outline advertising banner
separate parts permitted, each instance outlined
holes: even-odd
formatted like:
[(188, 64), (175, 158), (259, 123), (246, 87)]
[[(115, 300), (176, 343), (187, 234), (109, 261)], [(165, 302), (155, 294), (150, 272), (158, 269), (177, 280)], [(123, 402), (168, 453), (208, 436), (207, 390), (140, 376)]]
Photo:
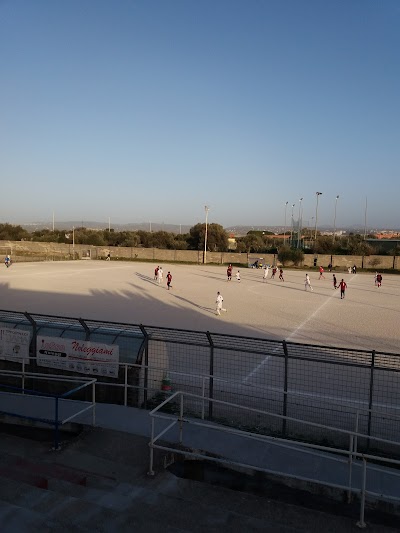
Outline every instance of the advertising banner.
[(25, 359), (27, 363), (29, 359), (29, 354), (30, 332), (22, 330), (9, 328), (0, 327), (0, 359), (19, 362)]
[(114, 378), (118, 378), (119, 347), (116, 345), (109, 345), (87, 341), (54, 337), (38, 336), (37, 341), (37, 365), (71, 371), (86, 374), (105, 376)]

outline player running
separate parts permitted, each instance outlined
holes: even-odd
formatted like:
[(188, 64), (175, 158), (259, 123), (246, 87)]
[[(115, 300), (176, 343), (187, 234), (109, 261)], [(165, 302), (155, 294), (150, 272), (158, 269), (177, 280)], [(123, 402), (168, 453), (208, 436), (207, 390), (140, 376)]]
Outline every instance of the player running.
[(219, 291), (217, 292), (216, 305), (216, 315), (220, 315), (221, 313), (221, 311), (227, 312), (227, 310), (226, 309), (222, 307), (223, 303), (223, 297)]
[(319, 278), (318, 278), (319, 280), (324, 279), (325, 279), (324, 274), (323, 276), (324, 270), (324, 269), (321, 265), (319, 268)]
[(10, 265), (11, 267), (11, 259), (9, 255), (6, 255), (4, 262), (5, 262), (5, 266), (8, 268)]
[(313, 289), (311, 285), (309, 274), (307, 272), (305, 280), (305, 289), (307, 292), (308, 288), (312, 291), (313, 291)]
[(284, 282), (283, 274), (283, 270), (284, 269), (280, 268), (279, 279), (280, 281)]
[(376, 276), (376, 284), (378, 288), (380, 288), (382, 284), (382, 276), (379, 272)]
[(337, 281), (337, 279), (334, 273), (333, 275), (333, 288), (336, 289), (338, 288)]
[(263, 278), (263, 282), (266, 282), (268, 278), (269, 270), (269, 266), (267, 265), (265, 265), (264, 270)]

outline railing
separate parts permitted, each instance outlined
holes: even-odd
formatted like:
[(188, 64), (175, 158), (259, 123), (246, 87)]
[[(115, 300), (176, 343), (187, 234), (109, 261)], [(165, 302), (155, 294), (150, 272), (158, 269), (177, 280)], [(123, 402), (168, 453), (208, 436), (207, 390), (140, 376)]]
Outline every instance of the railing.
[[(54, 426), (54, 450), (59, 450), (59, 427), (71, 421), (80, 415), (90, 410), (92, 411), (92, 425), (95, 426), (96, 389), (95, 391), (96, 379), (90, 379), (86, 380), (76, 377), (61, 377), (57, 375), (42, 374), (27, 372), (23, 372), (0, 370), (0, 376), (3, 376), (16, 378), (21, 377), (22, 383), (22, 387), (16, 387), (0, 383), (0, 388), (6, 390), (24, 397), (31, 396), (42, 398), (54, 399), (54, 418), (48, 418), (37, 416), (32, 416), (7, 410), (0, 410), (2, 414), (18, 418), (35, 421)], [(71, 415), (64, 418), (60, 417), (60, 402), (68, 399), (74, 394), (83, 389), (91, 386), (92, 397), (90, 404), (80, 409)], [(62, 394), (53, 394), (44, 392), (40, 392), (30, 389), (25, 388), (25, 377), (34, 379), (66, 383), (77, 383), (78, 385)], [(2, 389), (1, 394), (6, 394)]]
[[(357, 450), (357, 444), (359, 437), (398, 446), (400, 443), (376, 437), (371, 437), (358, 431), (358, 412), (356, 417), (354, 432), (325, 425), (292, 418), (219, 400), (207, 399), (213, 402), (226, 405), (249, 412), (265, 414), (308, 426), (318, 427), (339, 433), (349, 439), (349, 446), (348, 450), (296, 441), (290, 441), (280, 438), (262, 435), (216, 424), (184, 417), (184, 397), (204, 401), (202, 396), (177, 391), (149, 413), (151, 420), (151, 431), (149, 467), (149, 475), (154, 475), (154, 450), (158, 449), (182, 455), (214, 462), (239, 466), (272, 474), (310, 482), (347, 491), (348, 502), (351, 501), (352, 494), (360, 494), (360, 517), (357, 525), (365, 528), (365, 501), (368, 496), (372, 496), (378, 499), (385, 499), (400, 501), (400, 495), (385, 494), (367, 489), (367, 472), (370, 470), (400, 477), (400, 470), (383, 470), (371, 464), (371, 462), (391, 466), (400, 467), (400, 461), (376, 455), (361, 453)], [(205, 453), (187, 451), (182, 448), (185, 424), (192, 425), (263, 442), (285, 449), (290, 449), (298, 452), (316, 455), (330, 461), (338, 461), (344, 464), (348, 463), (348, 474), (347, 483), (332, 483), (310, 476), (302, 476), (273, 469), (269, 469), (221, 457), (210, 456)], [(176, 425), (180, 426), (178, 440), (180, 447), (157, 444), (160, 438), (165, 435)], [(179, 400), (179, 415), (160, 413), (162, 409), (170, 403)], [(353, 479), (353, 467), (362, 467), (362, 478), (360, 487), (355, 487)], [(156, 436), (155, 432), (155, 419), (165, 420), (169, 422)], [(325, 452), (323, 455), (317, 452)], [(348, 459), (340, 459), (341, 456)]]
[[(369, 350), (297, 343), (261, 338), (142, 325), (129, 324), (0, 310), (0, 326), (30, 331), (29, 354), (35, 356), (38, 352), (37, 340), (39, 335), (118, 345), (123, 368), (113, 385), (99, 373), (92, 376), (102, 379), (98, 384), (107, 387), (104, 401), (150, 407), (148, 391), (160, 391), (162, 377), (151, 375), (151, 369), (162, 369), (176, 380), (176, 389), (234, 403), (242, 403), (251, 407), (264, 407), (286, 416), (299, 417), (302, 412), (312, 420), (326, 419), (332, 425), (343, 425), (347, 416), (346, 407), (339, 409), (331, 408), (339, 398), (343, 399), (343, 406), (350, 405), (369, 409), (360, 419), (361, 426), (367, 428), (368, 434), (400, 439), (400, 430), (371, 414), (382, 409), (395, 414), (400, 403), (400, 354), (381, 352), (373, 349)], [(225, 407), (223, 411), (214, 402), (205, 400), (202, 417), (217, 420), (224, 416), (235, 417), (236, 425), (247, 424), (248, 420)], [(281, 436), (289, 435), (293, 427), (282, 422)], [(0, 366), (10, 367), (13, 363), (0, 362)], [(33, 356), (32, 372), (37, 368)], [(129, 373), (133, 366), (139, 371)], [(254, 390), (254, 398), (247, 393)], [(71, 375), (67, 368), (65, 375)], [(129, 395), (135, 389), (138, 393)], [(103, 393), (99, 389), (99, 399)]]
[[(308, 392), (299, 392), (288, 389), (286, 391), (276, 387), (237, 382), (207, 374), (203, 375), (188, 372), (170, 371), (166, 368), (133, 363), (118, 363), (119, 367), (123, 369), (123, 383), (106, 382), (96, 379), (95, 386), (123, 388), (123, 405), (128, 406), (128, 390), (135, 390), (152, 394), (156, 392), (161, 393), (160, 388), (156, 388), (147, 382), (137, 385), (128, 383), (128, 373), (130, 369), (135, 368), (139, 371), (156, 371), (161, 374), (167, 374), (178, 381), (178, 387), (185, 386), (183, 381), (189, 381), (191, 389), (200, 389), (201, 395), (200, 409), (197, 414), (201, 419), (213, 419), (210, 415), (213, 411), (211, 407), (214, 403), (229, 406), (235, 402), (221, 401), (215, 402), (207, 395), (213, 382), (215, 395), (217, 391), (217, 384), (220, 383), (236, 390), (239, 388), (248, 390), (248, 397), (253, 400), (258, 399), (260, 403), (267, 400), (266, 395), (283, 395), (287, 402), (301, 400), (308, 396)], [(367, 450), (371, 440), (378, 442), (379, 439), (370, 439), (370, 419), (377, 418), (384, 419), (386, 425), (392, 428), (400, 427), (397, 423), (400, 419), (400, 406), (391, 406), (390, 410), (368, 409), (368, 401), (353, 400), (353, 405), (339, 399), (321, 397), (320, 401), (326, 401), (326, 406), (319, 406), (320, 414), (319, 418), (324, 419), (324, 411), (340, 410), (343, 416), (341, 421), (336, 418), (328, 426), (338, 429), (350, 426), (357, 431), (363, 420), (367, 429), (366, 446)], [(287, 421), (307, 421), (306, 415), (290, 416), (270, 411), (264, 409), (263, 412), (274, 419), (282, 421), (282, 426), (279, 432), (283, 437), (287, 436)], [(28, 372), (24, 370), (31, 360), (35, 362), (35, 358), (22, 359), (22, 371), (18, 373), (21, 378), (21, 389), (25, 388), (25, 377), (35, 376), (46, 379), (50, 374)], [(382, 439), (382, 442), (398, 442), (388, 439)], [(319, 428), (319, 424), (315, 424), (314, 429)], [(107, 364), (99, 361), (97, 365)], [(359, 406), (363, 403), (367, 405), (365, 407)], [(198, 387), (192, 384), (197, 381)], [(74, 378), (70, 379), (82, 380), (80, 378)], [(148, 402), (144, 402), (145, 409)], [(216, 421), (220, 419), (213, 417)], [(190, 392), (186, 390), (182, 392)]]

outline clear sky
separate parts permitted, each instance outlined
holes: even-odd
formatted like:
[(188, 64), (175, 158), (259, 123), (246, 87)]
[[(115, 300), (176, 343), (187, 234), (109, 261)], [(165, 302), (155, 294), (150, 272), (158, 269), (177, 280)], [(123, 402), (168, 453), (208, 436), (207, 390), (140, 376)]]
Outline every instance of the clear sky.
[(365, 202), (368, 197), (367, 224), (374, 227), (400, 227), (400, 0), (67, 0), (0, 0), (0, 171), (1, 175), (0, 222), (51, 220), (54, 209), (56, 220), (103, 220), (118, 223), (151, 221), (190, 225), (204, 220), (204, 204), (210, 204), (209, 221), (227, 225), (284, 225), (285, 201), (289, 221), (293, 202), (297, 213), (301, 196), (305, 221), (311, 221), (316, 209), (316, 191), (320, 191), (318, 221), (322, 224), (333, 224), (336, 194), (340, 196), (337, 205), (337, 225), (364, 224)]

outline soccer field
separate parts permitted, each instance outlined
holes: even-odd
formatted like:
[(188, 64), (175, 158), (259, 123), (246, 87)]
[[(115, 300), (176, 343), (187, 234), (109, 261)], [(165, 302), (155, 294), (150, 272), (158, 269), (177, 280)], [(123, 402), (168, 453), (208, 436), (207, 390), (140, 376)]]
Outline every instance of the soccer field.
[[(339, 290), (333, 290), (332, 274), (326, 273), (323, 280), (316, 271), (310, 274), (313, 292), (304, 290), (305, 271), (285, 270), (283, 282), (278, 279), (263, 281), (263, 270), (241, 269), (241, 281), (227, 281), (226, 268), (212, 265), (163, 265), (164, 279), (160, 286), (154, 279), (155, 264), (147, 263), (92, 261), (82, 261), (16, 264), (0, 272), (0, 309), (71, 317), (222, 333), (282, 341), (398, 353), (400, 334), (398, 326), (400, 306), (399, 277), (385, 274), (381, 289), (374, 286), (374, 276), (370, 274), (342, 275), (348, 286), (345, 299), (341, 301)], [(324, 359), (324, 348), (313, 348), (314, 357), (308, 358), (309, 348), (304, 348), (304, 357), (291, 357), (286, 371), (282, 345), (267, 345), (253, 353), (241, 349), (236, 338), (230, 351), (216, 350), (213, 365), (213, 398), (282, 414), (284, 397), (282, 393), (286, 376), (288, 416), (348, 429), (354, 428), (355, 410), (372, 408), (386, 416), (374, 415), (370, 429), (372, 435), (399, 438), (397, 415), (400, 396), (400, 373), (390, 370), (400, 368), (397, 355), (380, 358), (372, 379), (370, 364), (357, 360), (352, 352), (336, 352), (336, 361)], [(161, 371), (171, 373), (175, 389), (201, 394), (203, 385), (206, 398), (210, 390), (209, 349), (172, 344), (168, 345), (168, 366)], [(215, 306), (217, 291), (222, 293), (227, 311), (216, 317)], [(220, 418), (235, 418), (238, 414), (228, 409), (215, 406), (214, 415)], [(359, 426), (365, 434), (370, 423), (364, 410)], [(172, 289), (168, 291), (165, 278), (169, 269), (172, 274)], [(280, 420), (268, 419), (268, 427), (280, 426)], [(296, 436), (297, 426), (292, 422), (292, 433)], [(336, 364), (348, 360), (352, 365)]]
[[(400, 330), (398, 326), (400, 309), (400, 278), (395, 275), (384, 275), (382, 288), (375, 287), (373, 274), (337, 274), (338, 281), (343, 277), (348, 286), (345, 299), (341, 301), (339, 290), (333, 290), (332, 275), (326, 271), (324, 280), (319, 280), (317, 271), (310, 274), (313, 292), (304, 290), (305, 271), (285, 270), (283, 283), (277, 279), (263, 282), (263, 270), (241, 269), (241, 282), (236, 281), (234, 269), (232, 281), (227, 282), (226, 268), (212, 265), (162, 265), (165, 277), (161, 286), (154, 279), (154, 269), (158, 264), (144, 263), (92, 261), (70, 261), (72, 262), (16, 263), (8, 269), (4, 267), (0, 272), (0, 296), (2, 309), (140, 324), (216, 332), (309, 343), (400, 353)], [(217, 290), (222, 293), (227, 311), (220, 316), (215, 316), (215, 302)], [(168, 269), (173, 274), (172, 289), (167, 291), (165, 279)]]

